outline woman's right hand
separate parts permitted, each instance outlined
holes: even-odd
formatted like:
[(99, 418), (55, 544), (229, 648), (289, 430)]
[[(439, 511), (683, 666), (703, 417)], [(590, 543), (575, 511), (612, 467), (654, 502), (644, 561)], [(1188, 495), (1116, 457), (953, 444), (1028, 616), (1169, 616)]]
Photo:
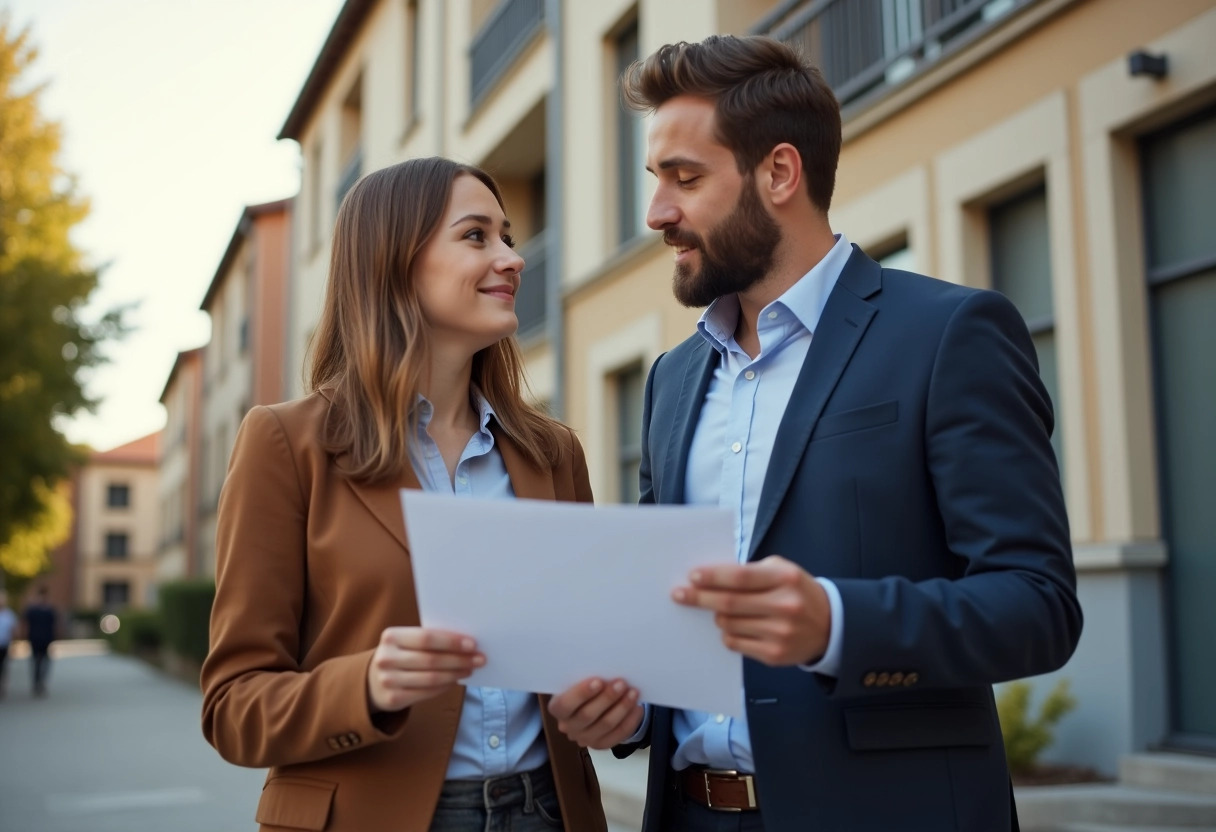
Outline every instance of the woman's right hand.
[(485, 656), (477, 651), (474, 639), (453, 632), (419, 627), (389, 627), (384, 630), (369, 665), (367, 687), (372, 713), (398, 711), (438, 695), (468, 676), (477, 668), (485, 664)]

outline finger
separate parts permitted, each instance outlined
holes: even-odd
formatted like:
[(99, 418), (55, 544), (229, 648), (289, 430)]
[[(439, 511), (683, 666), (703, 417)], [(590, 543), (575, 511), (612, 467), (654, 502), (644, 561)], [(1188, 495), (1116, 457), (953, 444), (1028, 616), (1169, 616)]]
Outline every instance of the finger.
[(618, 744), (633, 735), (640, 724), (644, 710), (638, 703), (638, 691), (630, 689), (620, 700), (607, 710), (587, 732), (588, 738), (587, 745), (594, 748), (608, 748)]
[(568, 719), (588, 702), (597, 696), (604, 688), (605, 682), (597, 677), (589, 677), (562, 692), (551, 697), (548, 708), (551, 714), (559, 720)]
[(732, 636), (724, 633), (722, 639), (726, 647), (734, 652), (771, 666), (782, 666), (796, 663), (795, 661), (787, 660), (780, 645), (773, 641), (768, 639)]
[(376, 680), (385, 690), (408, 690), (412, 691), (433, 688), (445, 688), (457, 683), (468, 676), (471, 671), (448, 670), (422, 671), (377, 671)]
[(783, 585), (796, 579), (801, 570), (796, 564), (776, 556), (772, 556), (759, 561), (745, 564), (725, 564), (698, 568), (689, 574), (690, 583), (696, 588), (753, 591), (761, 591)]
[(465, 670), (469, 672), (478, 667), (484, 666), (486, 660), (484, 654), (478, 653), (467, 654), (463, 653), (428, 652), (423, 651), (390, 648), (377, 653), (372, 663), (378, 668), (385, 670), (407, 671), (412, 670)]
[(725, 635), (740, 638), (766, 640), (787, 639), (794, 634), (794, 626), (791, 621), (781, 618), (750, 616), (740, 616), (717, 614), (715, 618), (715, 623)]
[(460, 653), (470, 653), (476, 651), (476, 643), (474, 639), (462, 634), (444, 630), (415, 627), (389, 627), (382, 632), (381, 643), (402, 649)]
[(624, 680), (617, 679), (605, 687), (600, 694), (587, 701), (569, 717), (559, 722), (559, 728), (564, 721), (566, 727), (562, 729), (584, 736), (598, 736), (608, 731), (600, 721), (615, 705), (632, 693), (636, 697), (636, 691), (632, 691)]
[(739, 616), (763, 616), (772, 615), (771, 600), (766, 599), (767, 593), (726, 590), (709, 590), (690, 587), (678, 587), (672, 594), (673, 600), (685, 606), (695, 607), (726, 615)]

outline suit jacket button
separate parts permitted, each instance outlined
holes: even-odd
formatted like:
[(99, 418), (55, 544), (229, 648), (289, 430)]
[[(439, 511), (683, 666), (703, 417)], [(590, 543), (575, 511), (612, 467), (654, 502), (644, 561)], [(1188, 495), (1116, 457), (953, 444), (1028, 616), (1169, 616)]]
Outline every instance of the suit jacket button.
[(873, 687), (875, 684), (877, 676), (875, 672), (868, 672), (863, 679), (863, 685), (866, 687)]
[(880, 687), (888, 685), (890, 678), (889, 673), (885, 672), (880, 672), (877, 677), (876, 684)]
[(361, 738), (356, 732), (352, 732), (347, 735), (352, 745), (356, 745), (361, 742)]
[(904, 678), (903, 682), (904, 686), (910, 686), (915, 685), (919, 680), (919, 675), (915, 672), (909, 672)]
[(903, 672), (897, 672), (891, 673), (889, 682), (891, 686), (897, 686), (903, 683), (904, 676)]
[(327, 742), (331, 749), (336, 749), (340, 748), (339, 744), (336, 738), (330, 737)]

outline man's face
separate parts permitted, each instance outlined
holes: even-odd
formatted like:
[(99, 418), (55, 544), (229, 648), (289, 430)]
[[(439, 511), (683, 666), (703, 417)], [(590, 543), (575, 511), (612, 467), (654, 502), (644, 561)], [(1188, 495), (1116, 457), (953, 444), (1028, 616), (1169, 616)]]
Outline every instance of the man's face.
[(647, 215), (648, 227), (664, 232), (664, 241), (675, 249), (674, 296), (685, 306), (702, 308), (721, 296), (745, 291), (764, 278), (772, 268), (782, 231), (760, 201), (753, 176), (739, 174), (733, 153), (714, 138), (714, 104), (709, 100), (682, 95), (663, 104), (656, 112), (650, 128), (647, 169), (656, 175), (658, 184)]

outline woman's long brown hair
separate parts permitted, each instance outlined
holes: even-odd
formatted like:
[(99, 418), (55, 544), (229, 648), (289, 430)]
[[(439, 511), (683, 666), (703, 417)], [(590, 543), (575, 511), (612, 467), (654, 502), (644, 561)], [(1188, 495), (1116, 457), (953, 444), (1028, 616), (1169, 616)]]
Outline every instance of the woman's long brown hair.
[[(355, 184), (345, 198), (337, 215), (326, 295), (319, 323), (312, 339), (311, 390), (330, 389), (335, 402), (323, 436), (328, 452), (349, 455), (343, 469), (357, 482), (376, 483), (399, 479), (410, 467), (410, 440), (417, 428), (416, 403), (429, 362), (429, 328), (415, 289), (414, 274), (419, 255), (446, 212), (455, 179), (468, 174), (486, 185), (502, 207), (501, 192), (491, 176), (479, 169), (438, 157), (413, 159), (370, 173)], [(515, 339), (511, 336), (475, 354), (471, 380), (494, 408), (500, 426), (532, 464), (542, 469), (561, 462), (560, 424), (524, 401), (524, 363)]]

